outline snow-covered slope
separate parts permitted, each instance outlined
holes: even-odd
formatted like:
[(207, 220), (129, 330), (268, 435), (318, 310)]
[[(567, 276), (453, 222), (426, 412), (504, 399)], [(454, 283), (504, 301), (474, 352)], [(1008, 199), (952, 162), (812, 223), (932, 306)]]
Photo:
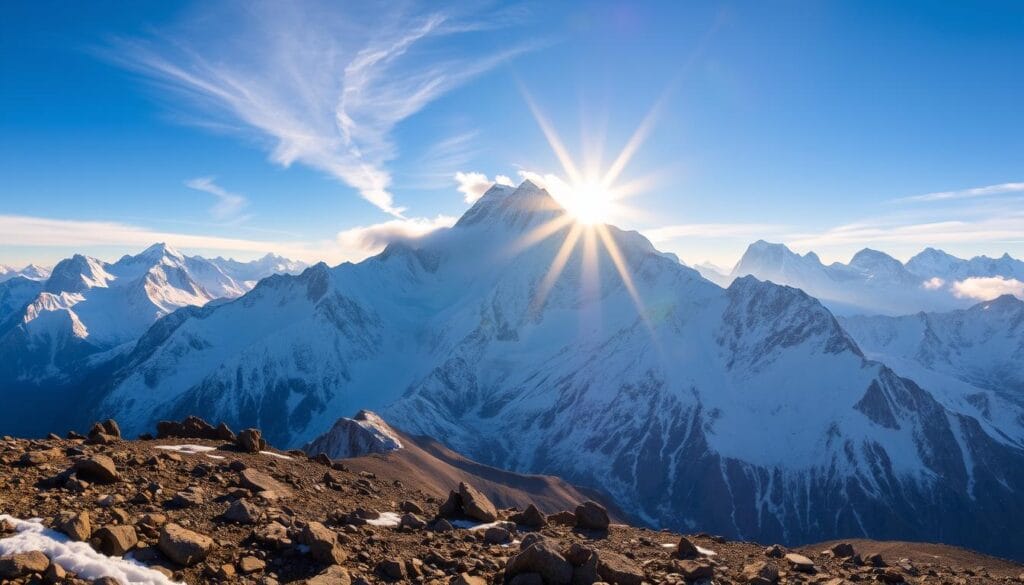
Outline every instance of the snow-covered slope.
[(932, 248), (927, 248), (907, 261), (906, 267), (910, 272), (925, 280), (937, 277), (949, 282), (961, 280), (972, 277), (1000, 277), (1024, 281), (1024, 262), (1013, 258), (1006, 254), (998, 258), (992, 258), (985, 256), (977, 256), (970, 259), (960, 259), (943, 251)]
[[(1020, 445), (973, 415), (950, 408), (919, 385), (866, 358), (828, 310), (801, 290), (740, 277), (725, 290), (656, 250), (640, 235), (615, 229), (585, 231), (569, 222), (547, 193), (526, 182), (517, 189), (493, 188), (452, 227), (412, 242), (390, 245), (382, 254), (358, 264), (316, 265), (297, 276), (269, 277), (236, 301), (178, 311), (152, 327), (131, 352), (121, 357), (96, 413), (116, 417), (128, 434), (148, 430), (156, 420), (194, 414), (240, 426), (260, 426), (274, 444), (300, 446), (331, 427), (339, 415), (371, 407), (402, 431), (433, 436), (478, 461), (519, 471), (554, 474), (609, 493), (626, 513), (656, 524), (704, 530), (762, 540), (796, 542), (850, 535), (948, 541), (1024, 557), (1024, 538), (1007, 538), (1024, 519), (1024, 453)], [(817, 258), (792, 259), (779, 252), (781, 265), (814, 274)], [(873, 266), (878, 259), (869, 254), (859, 266)]]
[(324, 454), (333, 459), (359, 457), (371, 454), (384, 454), (403, 448), (403, 444), (395, 431), (378, 415), (370, 411), (362, 410), (353, 418), (340, 417), (329, 430), (304, 446), (303, 450), (311, 456)]
[[(251, 280), (240, 281), (230, 276), (215, 263), (199, 257), (187, 257), (165, 244), (156, 244), (137, 255), (126, 255), (112, 264), (78, 254), (57, 264), (44, 282), (19, 277), (0, 283), (0, 362), (0, 380), (37, 380), (66, 377), (68, 366), (89, 354), (110, 349), (137, 339), (157, 320), (182, 307), (204, 305), (214, 299), (239, 297), (251, 288)], [(278, 264), (265, 259), (250, 265), (237, 263), (233, 268), (251, 278), (267, 275), (266, 270), (276, 269)]]
[(30, 264), (20, 269), (13, 268), (13, 267), (0, 264), (0, 283), (18, 277), (22, 277), (31, 280), (39, 281), (44, 280), (49, 277), (50, 269), (33, 264)]
[(994, 427), (1001, 433), (1024, 447), (1024, 302), (1010, 295), (1004, 295), (994, 300), (977, 304), (968, 309), (942, 313), (923, 313), (900, 317), (850, 317), (842, 320), (842, 324), (869, 356), (884, 362), (900, 374), (910, 377), (926, 386), (949, 407), (968, 414)]
[[(956, 282), (974, 274), (968, 268), (954, 269), (949, 266), (972, 265), (979, 272), (1011, 278), (1015, 271), (1012, 263), (1019, 262), (1006, 256), (995, 264), (985, 264), (980, 257), (966, 262), (929, 248), (905, 264), (882, 252), (866, 248), (857, 253), (848, 264), (836, 263), (825, 266), (813, 252), (801, 256), (782, 245), (759, 241), (751, 244), (732, 271), (729, 280), (748, 275), (802, 289), (823, 302), (829, 309), (838, 314), (872, 314), (895, 315), (911, 314), (920, 311), (944, 311), (967, 307), (975, 301), (958, 295), (954, 286)], [(992, 270), (980, 270), (984, 265)]]

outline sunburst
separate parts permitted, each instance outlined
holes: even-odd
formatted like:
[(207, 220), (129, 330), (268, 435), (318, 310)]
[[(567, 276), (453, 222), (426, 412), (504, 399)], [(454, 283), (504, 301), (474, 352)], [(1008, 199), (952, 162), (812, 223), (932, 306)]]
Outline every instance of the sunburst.
[(650, 182), (646, 179), (624, 183), (617, 181), (645, 139), (653, 124), (654, 110), (648, 114), (609, 167), (602, 169), (598, 159), (583, 169), (573, 160), (561, 139), (530, 97), (526, 94), (526, 100), (549, 145), (561, 164), (565, 176), (545, 175), (543, 179), (544, 186), (566, 212), (537, 227), (529, 232), (514, 245), (519, 251), (559, 234), (566, 234), (558, 249), (533, 301), (533, 310), (542, 310), (548, 296), (562, 274), (577, 246), (582, 245), (582, 270), (584, 286), (598, 285), (600, 250), (606, 253), (641, 316), (645, 317), (646, 312), (626, 259), (608, 226), (608, 222), (629, 216), (633, 210), (623, 201), (643, 191)]

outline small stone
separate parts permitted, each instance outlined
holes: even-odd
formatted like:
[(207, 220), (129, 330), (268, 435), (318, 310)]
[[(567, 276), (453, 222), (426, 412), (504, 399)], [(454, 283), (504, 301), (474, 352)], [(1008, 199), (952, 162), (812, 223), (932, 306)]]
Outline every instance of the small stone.
[(138, 537), (134, 526), (126, 525), (108, 525), (101, 528), (97, 531), (95, 536), (99, 539), (100, 545), (99, 547), (100, 551), (109, 556), (122, 556), (131, 550), (138, 542)]
[(28, 576), (34, 574), (44, 574), (50, 565), (50, 561), (46, 555), (38, 551), (30, 551), (32, 552), (18, 553), (0, 558), (0, 578), (13, 579)]
[(853, 546), (849, 543), (839, 543), (832, 546), (829, 550), (836, 558), (850, 558), (855, 556), (856, 552)]
[(254, 504), (244, 498), (235, 501), (229, 507), (227, 511), (223, 514), (223, 518), (228, 521), (246, 525), (254, 524), (258, 522), (261, 515), (260, 509)]
[(779, 578), (779, 572), (777, 567), (772, 563), (763, 560), (750, 563), (744, 567), (742, 577), (744, 581), (753, 585), (770, 585), (776, 583)]
[(403, 515), (400, 520), (399, 527), (408, 528), (418, 530), (425, 528), (428, 524), (414, 513), (409, 512)]
[(547, 523), (547, 518), (532, 502), (524, 511), (513, 515), (510, 519), (517, 524), (531, 528), (538, 529), (544, 527)]
[(813, 561), (806, 556), (795, 553), (790, 553), (785, 555), (785, 559), (794, 570), (806, 573), (815, 573), (815, 567)]
[(399, 581), (406, 578), (406, 568), (401, 559), (393, 558), (381, 561), (376, 567), (376, 571), (383, 579), (390, 581)]
[(568, 585), (573, 579), (573, 567), (552, 545), (545, 541), (538, 541), (508, 560), (505, 571), (507, 579), (523, 573), (535, 573), (540, 575), (544, 582), (550, 585)]
[(267, 448), (267, 442), (262, 438), (260, 429), (250, 428), (241, 431), (238, 435), (236, 441), (236, 445), (241, 451), (251, 453), (256, 453)]
[(577, 507), (575, 511), (576, 526), (580, 528), (592, 530), (598, 530), (602, 531), (607, 530), (610, 522), (606, 509), (602, 506), (592, 501), (587, 501)]
[(55, 563), (50, 563), (50, 565), (47, 569), (44, 575), (44, 582), (48, 584), (57, 585), (66, 583), (68, 575), (66, 570), (65, 570), (59, 565)]
[(684, 536), (681, 536), (678, 545), (677, 543), (676, 554), (677, 558), (684, 559), (692, 559), (697, 558), (701, 555), (695, 545), (688, 539)]
[(86, 541), (92, 536), (92, 531), (90, 517), (87, 511), (77, 512), (66, 512), (61, 514), (56, 523), (56, 528), (74, 540), (82, 542)]
[(713, 578), (714, 574), (714, 570), (712, 566), (705, 562), (701, 562), (690, 560), (682, 560), (676, 562), (674, 566), (677, 572), (682, 575), (689, 582), (700, 580)]
[(239, 483), (244, 487), (258, 493), (263, 492), (271, 492), (280, 496), (285, 496), (290, 494), (290, 489), (268, 475), (251, 468), (248, 468), (240, 471), (239, 476)]
[(352, 581), (348, 571), (342, 567), (335, 565), (328, 568), (324, 571), (306, 581), (307, 585), (351, 585)]
[(574, 526), (577, 519), (575, 513), (572, 511), (561, 511), (547, 516), (547, 520), (549, 524), (565, 526)]
[(342, 564), (347, 558), (347, 554), (339, 546), (336, 534), (322, 524), (314, 521), (307, 524), (303, 529), (298, 539), (300, 543), (309, 546), (311, 554), (315, 560), (327, 564)]
[(247, 574), (264, 570), (267, 564), (262, 560), (253, 556), (244, 556), (239, 562), (239, 568), (242, 573)]
[(89, 458), (80, 460), (75, 463), (73, 467), (75, 474), (81, 479), (94, 483), (109, 484), (114, 483), (120, 480), (120, 476), (112, 459), (104, 455), (97, 454)]
[(420, 515), (424, 514), (423, 508), (415, 502), (406, 500), (399, 504), (399, 509), (403, 512)]
[(500, 526), (492, 526), (485, 531), (484, 536), (484, 544), (505, 544), (511, 542), (511, 534), (509, 530)]
[(469, 575), (468, 573), (462, 573), (450, 581), (450, 585), (487, 585), (486, 579), (476, 576)]
[(206, 536), (186, 529), (176, 524), (168, 523), (162, 527), (158, 543), (159, 550), (171, 560), (180, 565), (191, 566), (205, 559), (213, 548), (214, 544), (213, 540)]
[(764, 549), (763, 554), (770, 558), (783, 558), (785, 554), (784, 550), (778, 544), (774, 544)]

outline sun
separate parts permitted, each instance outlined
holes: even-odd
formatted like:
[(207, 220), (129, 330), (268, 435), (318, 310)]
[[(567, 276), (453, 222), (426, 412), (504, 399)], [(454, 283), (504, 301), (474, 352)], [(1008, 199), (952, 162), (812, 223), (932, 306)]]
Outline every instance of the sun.
[(585, 181), (578, 184), (569, 185), (569, 192), (564, 205), (567, 211), (580, 223), (590, 225), (609, 223), (612, 217), (614, 194), (597, 181)]

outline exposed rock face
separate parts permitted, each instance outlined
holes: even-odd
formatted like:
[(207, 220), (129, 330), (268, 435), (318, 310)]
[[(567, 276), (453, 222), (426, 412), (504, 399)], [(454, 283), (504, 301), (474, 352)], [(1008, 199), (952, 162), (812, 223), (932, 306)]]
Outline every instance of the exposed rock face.
[(304, 452), (312, 456), (324, 454), (333, 459), (364, 456), (373, 453), (386, 453), (402, 448), (402, 442), (386, 422), (373, 412), (362, 410), (353, 418), (339, 418), (331, 429), (303, 447)]
[(222, 422), (215, 428), (200, 417), (190, 416), (180, 422), (172, 421), (161, 421), (157, 423), (157, 438), (191, 438), (213, 440), (220, 440), (234, 442), (237, 437), (226, 424)]
[(254, 453), (267, 449), (267, 443), (263, 438), (259, 429), (250, 428), (242, 430), (238, 435), (236, 441), (236, 446), (244, 452)]

